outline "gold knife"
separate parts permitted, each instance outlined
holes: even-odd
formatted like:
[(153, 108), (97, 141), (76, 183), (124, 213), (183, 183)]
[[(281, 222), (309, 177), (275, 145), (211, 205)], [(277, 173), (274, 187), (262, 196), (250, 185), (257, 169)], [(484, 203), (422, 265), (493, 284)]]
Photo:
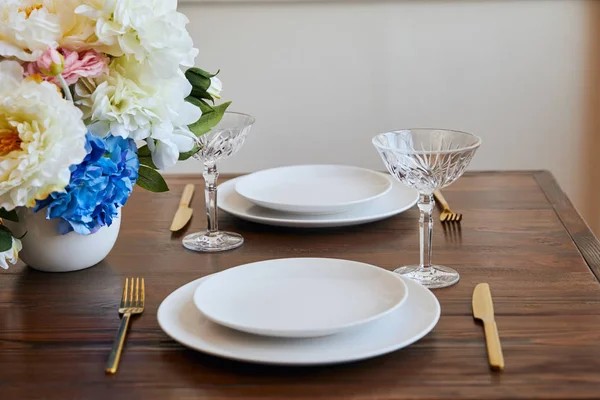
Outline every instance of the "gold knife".
[(189, 207), (195, 188), (194, 184), (187, 184), (184, 189), (180, 202), (179, 207), (175, 215), (171, 225), (170, 230), (173, 232), (177, 231), (183, 228), (188, 222), (191, 218), (193, 213), (193, 209)]
[(487, 347), (488, 356), (490, 365), (493, 369), (504, 370), (504, 360), (498, 332), (494, 316), (493, 301), (488, 283), (480, 283), (475, 288), (473, 293), (472, 304), (474, 318), (483, 321)]

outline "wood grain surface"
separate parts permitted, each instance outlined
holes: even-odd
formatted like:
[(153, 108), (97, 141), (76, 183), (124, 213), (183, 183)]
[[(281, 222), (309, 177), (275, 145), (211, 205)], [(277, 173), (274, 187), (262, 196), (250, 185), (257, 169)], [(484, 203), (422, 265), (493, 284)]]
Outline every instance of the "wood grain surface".
[[(245, 364), (204, 355), (177, 344), (160, 330), (155, 315), (160, 302), (172, 291), (191, 280), (244, 263), (283, 257), (334, 257), (366, 262), (389, 269), (418, 260), (417, 208), (389, 219), (361, 226), (332, 229), (292, 229), (268, 227), (242, 221), (221, 212), (221, 228), (241, 233), (246, 240), (242, 248), (221, 254), (199, 254), (185, 250), (181, 244), (182, 235), (205, 227), (201, 177), (170, 177), (171, 192), (157, 195), (137, 190), (125, 208), (120, 237), (113, 251), (103, 263), (84, 271), (62, 274), (41, 273), (20, 265), (0, 272), (0, 399), (379, 399), (587, 399), (600, 398), (600, 250), (599, 243), (548, 172), (512, 172), (508, 173), (469, 173), (443, 192), (453, 209), (465, 215), (460, 229), (444, 229), (437, 221), (434, 230), (434, 261), (458, 269), (462, 280), (455, 286), (434, 291), (442, 306), (441, 320), (429, 335), (407, 348), (382, 357), (338, 366), (292, 368)], [(103, 368), (119, 323), (117, 308), (125, 276), (145, 276), (148, 302), (144, 314), (133, 321), (117, 376), (105, 376)], [(471, 295), (475, 284), (488, 281), (495, 301), (496, 316), (507, 368), (500, 374), (489, 370), (482, 327), (471, 316)], [(182, 233), (172, 234), (168, 230), (185, 183), (198, 184), (192, 204), (196, 215)]]

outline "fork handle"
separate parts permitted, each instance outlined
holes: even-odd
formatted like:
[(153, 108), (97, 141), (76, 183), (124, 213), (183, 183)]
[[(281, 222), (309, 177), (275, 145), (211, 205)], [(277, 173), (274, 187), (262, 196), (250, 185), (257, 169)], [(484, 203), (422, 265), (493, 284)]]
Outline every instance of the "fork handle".
[(106, 366), (106, 374), (116, 374), (118, 366), (123, 348), (128, 327), (131, 316), (131, 313), (125, 313), (121, 319), (120, 325)]
[(448, 210), (450, 209), (448, 204), (446, 200), (439, 189), (434, 191), (434, 196), (438, 203), (439, 203), (443, 210)]

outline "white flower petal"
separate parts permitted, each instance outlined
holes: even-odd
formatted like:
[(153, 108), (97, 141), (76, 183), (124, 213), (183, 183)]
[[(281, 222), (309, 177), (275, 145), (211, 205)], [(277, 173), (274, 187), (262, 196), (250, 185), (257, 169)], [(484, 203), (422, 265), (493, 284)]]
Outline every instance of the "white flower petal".
[(212, 97), (216, 99), (220, 99), (220, 94), (222, 90), (222, 83), (219, 78), (215, 77), (210, 78), (210, 86), (207, 91)]
[(168, 168), (176, 164), (178, 160), (179, 156), (179, 151), (176, 144), (170, 141), (156, 141), (154, 148), (154, 151), (152, 151), (152, 159), (154, 163), (158, 169), (163, 170)]
[(98, 121), (88, 126), (89, 131), (96, 136), (103, 138), (107, 136), (110, 132), (110, 125), (108, 122), (104, 121)]
[(3, 0), (0, 4), (0, 56), (7, 57), (15, 57), (22, 61), (36, 61), (48, 47), (56, 47), (58, 44), (58, 40), (62, 35), (58, 16), (50, 10), (44, 6), (27, 11), (22, 1), (9, 1)]
[(18, 260), (18, 255), (22, 248), (22, 244), (19, 239), (12, 237), (12, 244), (11, 248), (3, 252), (0, 252), (0, 266), (4, 269), (8, 269), (8, 261), (12, 264), (16, 264)]
[(177, 125), (190, 125), (198, 121), (202, 115), (202, 112), (199, 107), (187, 102), (183, 102), (180, 107), (178, 114), (176, 118), (174, 118), (174, 123)]
[(197, 142), (196, 136), (186, 127), (178, 127), (174, 132), (171, 139), (177, 146), (180, 153), (185, 152), (192, 150), (194, 146)]

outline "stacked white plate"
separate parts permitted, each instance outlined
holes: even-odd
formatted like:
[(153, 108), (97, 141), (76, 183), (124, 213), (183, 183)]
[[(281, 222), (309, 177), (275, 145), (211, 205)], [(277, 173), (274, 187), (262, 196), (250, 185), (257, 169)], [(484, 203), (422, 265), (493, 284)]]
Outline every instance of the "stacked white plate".
[(243, 265), (189, 283), (176, 290), (163, 301), (158, 310), (158, 321), (165, 333), (185, 346), (213, 355), (248, 362), (289, 365), (308, 365), (331, 364), (360, 360), (388, 353), (412, 344), (431, 331), (439, 319), (440, 307), (436, 297), (426, 288), (389, 271), (367, 264), (346, 260), (315, 258), (292, 258), (266, 261)]
[(412, 207), (418, 200), (418, 192), (395, 181), (388, 175), (359, 167), (331, 165), (299, 165), (265, 170), (227, 181), (219, 186), (218, 206), (223, 210), (242, 219), (265, 224), (294, 227), (332, 227), (353, 225), (376, 221), (395, 215)]

